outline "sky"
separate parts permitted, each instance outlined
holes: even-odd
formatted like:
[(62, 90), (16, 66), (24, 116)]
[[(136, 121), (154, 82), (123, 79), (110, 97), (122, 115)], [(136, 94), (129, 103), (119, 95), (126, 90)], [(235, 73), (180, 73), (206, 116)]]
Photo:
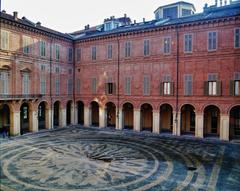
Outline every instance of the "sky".
[[(85, 25), (89, 24), (90, 26), (94, 26), (103, 23), (104, 19), (111, 17), (109, 16), (121, 17), (125, 14), (130, 17), (133, 21), (141, 22), (144, 18), (148, 21), (154, 19), (154, 11), (160, 6), (161, 6), (175, 2), (179, 0), (0, 0), (1, 4), (1, 9), (6, 11), (8, 14), (12, 14), (13, 11), (17, 11), (20, 19), (24, 16), (35, 23), (39, 21), (41, 22), (43, 26), (65, 33), (68, 33), (83, 29)], [(215, 4), (215, 0), (186, 0), (184, 1), (192, 3), (195, 5), (197, 12), (202, 12), (203, 8), (205, 4), (211, 5)]]

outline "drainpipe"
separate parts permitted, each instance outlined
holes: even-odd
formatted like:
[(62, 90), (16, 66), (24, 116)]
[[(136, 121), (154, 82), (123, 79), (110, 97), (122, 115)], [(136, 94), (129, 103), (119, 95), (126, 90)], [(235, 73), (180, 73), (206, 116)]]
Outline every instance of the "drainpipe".
[(50, 52), (50, 100), (51, 114), (51, 120), (50, 129), (53, 129), (53, 105), (52, 90), (52, 51), (53, 37), (51, 37)]
[(73, 42), (71, 43), (73, 44), (72, 51), (73, 56), (72, 54), (73, 59), (72, 57), (73, 63), (73, 69), (72, 67), (73, 74), (72, 78), (73, 84), (73, 104), (74, 108), (73, 111), (74, 111), (73, 113), (74, 125), (76, 121), (76, 109), (75, 111), (76, 106), (75, 103), (76, 105), (75, 100), (76, 102), (75, 91), (75, 43)]
[(179, 25), (176, 25), (176, 31), (177, 43), (177, 47), (176, 62), (176, 66), (177, 64), (176, 69), (176, 114), (175, 118), (176, 128), (176, 133), (178, 132), (178, 128), (181, 128), (179, 127), (178, 126), (178, 122), (179, 118), (178, 120), (179, 106)]
[(118, 71), (117, 78), (117, 117), (118, 129), (120, 126), (119, 112), (120, 100), (120, 46), (119, 35), (117, 35), (117, 41), (118, 49), (117, 53), (118, 51), (117, 57), (118, 55), (117, 62), (117, 73)]

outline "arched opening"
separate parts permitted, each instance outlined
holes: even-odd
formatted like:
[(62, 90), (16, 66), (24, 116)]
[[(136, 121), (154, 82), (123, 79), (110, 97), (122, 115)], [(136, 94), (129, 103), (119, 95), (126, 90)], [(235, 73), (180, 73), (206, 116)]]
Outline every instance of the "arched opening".
[(153, 122), (152, 124), (153, 109), (151, 105), (149, 104), (143, 104), (141, 107), (141, 129), (143, 130), (147, 130), (152, 132), (152, 126)]
[(60, 118), (60, 102), (58, 101), (57, 100), (54, 104), (54, 128), (55, 128), (59, 127), (60, 123), (59, 124)]
[(84, 123), (84, 103), (82, 101), (78, 101), (77, 104), (78, 114), (77, 112), (78, 120), (78, 124), (83, 125)]
[(20, 134), (22, 135), (26, 133), (30, 132), (29, 117), (29, 105), (27, 103), (23, 103), (20, 109)]
[(220, 130), (220, 111), (218, 107), (211, 105), (204, 109), (204, 136), (219, 136)]
[(194, 134), (195, 132), (195, 116), (194, 107), (192, 105), (186, 104), (188, 105), (184, 105), (181, 109), (181, 133), (184, 134), (184, 133), (187, 134)]
[(240, 106), (236, 106), (232, 108), (230, 112), (230, 139), (240, 139)]
[(71, 124), (71, 114), (72, 116), (71, 111), (72, 105), (72, 101), (68, 101), (67, 103), (66, 114), (66, 120), (67, 126)]
[(107, 113), (106, 111), (107, 117), (107, 127), (115, 127), (116, 125), (116, 107), (114, 103), (110, 102), (106, 104), (106, 109)]
[(45, 123), (47, 123), (46, 116), (47, 115), (46, 108), (46, 102), (41, 102), (38, 107), (38, 126), (39, 130), (40, 130), (46, 129), (47, 124)]
[(97, 102), (93, 101), (92, 103), (91, 101), (91, 122), (92, 126), (99, 126), (99, 106)]
[(171, 106), (172, 105), (167, 104), (163, 104), (160, 108), (160, 126), (161, 132), (165, 132), (170, 133), (168, 132), (172, 133), (173, 125), (173, 110)]
[(4, 104), (0, 105), (0, 134), (2, 133), (4, 137), (8, 135), (10, 135), (10, 109), (8, 105), (7, 104)]
[(123, 106), (123, 127), (127, 129), (133, 129), (133, 128), (134, 120), (133, 122), (134, 116), (134, 111), (133, 107), (134, 108), (132, 104), (130, 103), (125, 103)]

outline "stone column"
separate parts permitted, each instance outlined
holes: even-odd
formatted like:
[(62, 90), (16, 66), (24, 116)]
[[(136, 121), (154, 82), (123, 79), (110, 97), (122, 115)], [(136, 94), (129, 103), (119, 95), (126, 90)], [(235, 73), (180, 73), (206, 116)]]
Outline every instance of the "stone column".
[(20, 135), (20, 111), (15, 111), (11, 113), (11, 118), (10, 131), (10, 135), (13, 136)]
[(229, 115), (225, 114), (221, 114), (220, 119), (220, 140), (229, 141)]
[(75, 125), (75, 104), (72, 103), (71, 108), (71, 125)]
[(74, 122), (74, 125), (77, 125), (78, 123), (78, 108), (76, 103), (75, 108), (74, 112), (75, 110), (74, 115), (74, 120), (75, 118)]
[(173, 112), (173, 135), (175, 135), (180, 136), (181, 134), (181, 128), (180, 123), (181, 119), (180, 121), (181, 115), (181, 113), (180, 112), (176, 113), (178, 112)]
[(159, 134), (160, 132), (160, 112), (158, 111), (153, 111), (153, 133)]
[(123, 121), (122, 108), (119, 108), (119, 117), (118, 114), (118, 110), (116, 110), (116, 129), (121, 130), (123, 129)]
[(31, 110), (33, 111), (29, 111), (29, 126), (30, 132), (38, 132), (38, 110)]
[(140, 122), (141, 118), (140, 120), (140, 109), (134, 109), (134, 131), (140, 132), (141, 131)]
[(90, 125), (90, 110), (88, 106), (84, 106), (84, 125), (85, 127), (89, 127)]
[(105, 107), (99, 107), (99, 127), (101, 128), (105, 128), (106, 126), (106, 111)]
[(60, 120), (61, 118), (60, 123), (60, 127), (65, 127), (66, 125), (66, 108), (62, 108), (64, 109), (60, 109)]
[(199, 138), (203, 138), (204, 136), (204, 114), (202, 113), (196, 113), (195, 118), (195, 137)]
[(46, 122), (46, 129), (51, 129), (53, 126), (53, 119), (52, 110), (49, 109), (47, 110), (46, 111), (45, 117), (46, 121), (45, 124)]

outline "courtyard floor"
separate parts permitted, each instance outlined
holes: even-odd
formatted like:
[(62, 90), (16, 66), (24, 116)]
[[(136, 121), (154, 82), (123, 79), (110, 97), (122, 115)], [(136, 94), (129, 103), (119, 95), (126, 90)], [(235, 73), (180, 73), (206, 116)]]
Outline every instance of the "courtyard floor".
[(126, 191), (130, 190), (141, 191), (146, 190), (150, 191), (173, 190), (179, 191), (182, 190), (224, 190), (222, 191), (240, 190), (240, 144), (225, 143), (215, 140), (200, 140), (188, 138), (181, 138), (156, 135), (149, 133), (137, 133), (129, 131), (119, 131), (91, 128), (72, 127), (16, 137), (0, 142), (0, 190), (5, 191), (77, 191), (87, 190), (92, 191)]

